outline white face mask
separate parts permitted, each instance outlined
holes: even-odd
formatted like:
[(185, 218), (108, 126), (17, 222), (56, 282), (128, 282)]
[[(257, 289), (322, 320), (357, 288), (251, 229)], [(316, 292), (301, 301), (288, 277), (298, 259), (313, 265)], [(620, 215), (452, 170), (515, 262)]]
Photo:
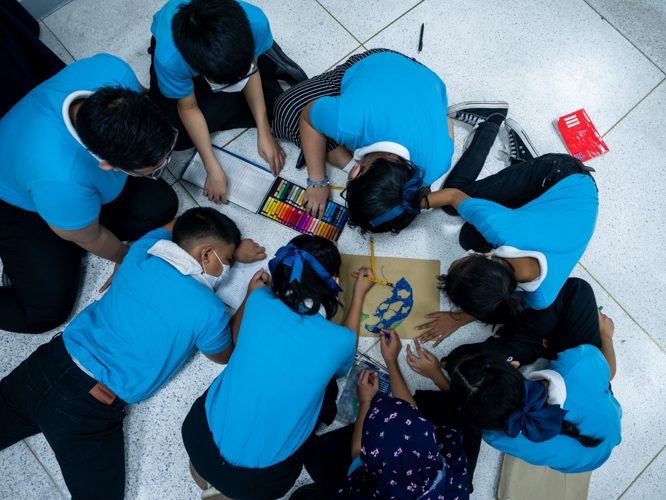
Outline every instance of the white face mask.
[(230, 266), (223, 263), (214, 249), (213, 248), (213, 253), (215, 254), (223, 268), (222, 273), (218, 276), (210, 275), (206, 273), (205, 265), (203, 261), (203, 255), (206, 250), (202, 250), (202, 255), (201, 253), (202, 261), (203, 272), (202, 274), (215, 292), (218, 289), (222, 281), (222, 277), (230, 270)]
[(239, 92), (243, 90), (249, 80), (249, 77), (253, 74), (254, 70), (254, 66), (252, 63), (246, 77), (238, 82), (231, 85), (227, 84), (219, 84), (211, 82), (204, 76), (211, 89), (211, 91), (215, 93), (220, 92), (225, 92), (230, 93)]

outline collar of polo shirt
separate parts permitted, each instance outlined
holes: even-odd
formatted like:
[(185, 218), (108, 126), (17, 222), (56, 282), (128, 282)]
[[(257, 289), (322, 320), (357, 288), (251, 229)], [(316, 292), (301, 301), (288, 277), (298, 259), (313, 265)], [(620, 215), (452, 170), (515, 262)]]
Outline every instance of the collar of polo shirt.
[(64, 122), (69, 132), (76, 140), (92, 156), (101, 163), (105, 161), (104, 160), (87, 149), (81, 140), (70, 118), (69, 110), (73, 102), (77, 100), (77, 99), (86, 98), (94, 93), (91, 91), (82, 91), (84, 90), (71, 93), (65, 100), (62, 107), (62, 113)]

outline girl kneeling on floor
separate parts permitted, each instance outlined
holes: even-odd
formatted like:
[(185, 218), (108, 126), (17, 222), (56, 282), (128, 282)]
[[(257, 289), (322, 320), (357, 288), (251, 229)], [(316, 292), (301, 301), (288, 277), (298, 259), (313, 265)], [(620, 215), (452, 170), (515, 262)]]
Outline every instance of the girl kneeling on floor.
[(239, 309), (240, 331), (235, 339), (234, 353), (227, 367), (194, 404), (183, 425), (183, 439), (193, 467), (208, 484), (199, 486), (213, 487), (231, 498), (259, 500), (281, 498), (288, 492), (300, 474), (304, 460), (306, 442), (320, 423), (331, 424), (336, 414), (337, 378), (343, 377), (352, 366), (357, 347), (363, 299), (373, 283), (363, 277), (374, 277), (368, 268), (360, 268), (353, 292), (352, 302), (342, 327), (331, 322), (339, 306), (337, 295), (341, 290), (338, 284), (341, 257), (334, 243), (320, 237), (299, 236), (280, 249), (269, 263), (273, 285), (267, 273), (257, 273), (248, 287), (247, 297)]

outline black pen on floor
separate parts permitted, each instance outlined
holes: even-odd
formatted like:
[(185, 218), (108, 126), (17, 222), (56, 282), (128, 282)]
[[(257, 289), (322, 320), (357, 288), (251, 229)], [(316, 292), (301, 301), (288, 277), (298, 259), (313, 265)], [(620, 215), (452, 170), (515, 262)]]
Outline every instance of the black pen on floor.
[(419, 40), (418, 51), (420, 53), (422, 51), (423, 45), (424, 23), (423, 22), (421, 28), (420, 32), (420, 36)]

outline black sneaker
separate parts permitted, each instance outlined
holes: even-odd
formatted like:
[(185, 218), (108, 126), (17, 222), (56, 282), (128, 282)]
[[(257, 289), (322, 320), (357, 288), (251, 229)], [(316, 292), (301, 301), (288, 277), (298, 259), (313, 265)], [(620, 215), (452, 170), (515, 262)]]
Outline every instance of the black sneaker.
[(525, 161), (530, 160), (539, 156), (539, 154), (527, 135), (523, 129), (512, 119), (507, 119), (505, 122), (505, 126), (508, 132), (509, 138), (509, 143), (510, 153), (509, 151), (510, 160)]
[(471, 101), (453, 105), (448, 107), (447, 116), (453, 119), (475, 126), (487, 120), (494, 115), (501, 117), (500, 122), (505, 119), (508, 113), (508, 103), (501, 101)]
[(1, 280), (2, 287), (7, 288), (12, 288), (12, 285), (9, 279), (3, 270)]
[(293, 86), (308, 79), (307, 75), (300, 66), (287, 56), (275, 41), (272, 46), (263, 54), (277, 65), (277, 71), (276, 78), (285, 81)]

